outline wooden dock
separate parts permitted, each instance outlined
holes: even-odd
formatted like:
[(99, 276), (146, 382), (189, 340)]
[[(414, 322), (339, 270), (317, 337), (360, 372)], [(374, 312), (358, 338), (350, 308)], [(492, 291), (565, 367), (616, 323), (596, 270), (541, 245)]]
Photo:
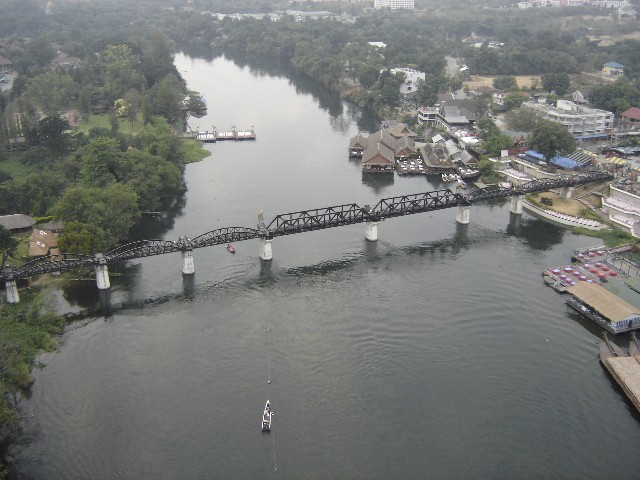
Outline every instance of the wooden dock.
[(206, 143), (214, 143), (218, 141), (231, 140), (237, 141), (250, 140), (256, 140), (256, 135), (254, 129), (246, 131), (240, 131), (236, 130), (224, 131), (214, 130), (211, 132), (207, 131), (203, 132), (197, 132), (195, 135), (195, 139)]
[(625, 354), (620, 348), (611, 343), (609, 339), (605, 336), (600, 345), (600, 360), (612, 376), (621, 387), (629, 399), (640, 412), (640, 348), (636, 336), (632, 334), (629, 350), (629, 354)]

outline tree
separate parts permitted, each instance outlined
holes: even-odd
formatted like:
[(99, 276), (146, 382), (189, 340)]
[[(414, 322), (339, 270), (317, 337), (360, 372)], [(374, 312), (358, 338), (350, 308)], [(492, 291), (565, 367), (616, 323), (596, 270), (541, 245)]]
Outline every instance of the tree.
[(175, 125), (181, 117), (181, 103), (184, 97), (183, 92), (184, 86), (175, 75), (169, 74), (161, 80), (157, 86), (154, 107), (154, 113), (165, 118), (170, 124)]
[(97, 225), (83, 223), (78, 221), (70, 221), (65, 224), (60, 236), (58, 240), (58, 244), (62, 252), (69, 253), (84, 254), (88, 255), (105, 251), (107, 246), (104, 244), (105, 232)]
[(107, 75), (105, 90), (107, 96), (106, 100), (110, 105), (118, 98), (124, 96), (125, 92), (133, 88), (139, 90), (144, 84), (144, 78), (140, 70), (140, 62), (138, 58), (127, 45), (112, 45), (107, 47), (104, 53)]
[(48, 71), (27, 81), (25, 95), (26, 99), (35, 105), (47, 116), (58, 117), (60, 113), (72, 104), (76, 93), (76, 88), (73, 80), (70, 76), (57, 73), (53, 71)]
[(87, 185), (93, 187), (105, 187), (114, 183), (121, 182), (125, 182), (130, 179), (131, 165), (127, 162), (116, 139), (105, 137), (98, 137), (91, 140), (82, 154), (81, 157), (83, 163), (82, 172), (83, 181)]
[(570, 87), (570, 81), (569, 76), (565, 73), (550, 73), (542, 76), (542, 84), (544, 89), (549, 92), (555, 91), (556, 95), (561, 96), (565, 95), (568, 91)]
[(63, 119), (58, 115), (52, 115), (41, 119), (37, 125), (37, 137), (30, 139), (32, 144), (36, 145), (40, 145), (48, 149), (55, 154), (61, 156), (67, 153), (70, 143), (70, 138), (68, 132), (71, 128), (67, 120)]
[(516, 78), (512, 76), (499, 76), (494, 78), (492, 83), (495, 89), (506, 91), (517, 90), (518, 86)]
[(522, 107), (505, 113), (505, 120), (507, 124), (512, 130), (524, 132), (531, 132), (535, 127), (541, 118), (533, 108)]
[(173, 132), (167, 120), (161, 117), (153, 117), (151, 121), (135, 139), (140, 142), (140, 149), (175, 164), (181, 171), (184, 167), (184, 155), (181, 146), (181, 141)]
[(487, 155), (494, 157), (495, 156), (499, 156), (503, 150), (508, 150), (513, 147), (512, 139), (508, 135), (502, 134), (498, 131), (494, 131), (485, 141), (482, 145), (482, 147)]
[(115, 184), (104, 188), (82, 187), (72, 187), (66, 190), (63, 196), (56, 204), (53, 210), (54, 215), (66, 222), (73, 221), (84, 223), (99, 227), (104, 233), (103, 243), (106, 248), (113, 246), (120, 240), (124, 239), (133, 225), (140, 215), (137, 204), (137, 195), (129, 185)]
[(479, 133), (481, 139), (485, 140), (495, 133), (499, 133), (499, 130), (496, 124), (491, 118), (487, 117), (481, 117), (476, 123), (476, 128), (478, 129)]
[(1, 260), (0, 269), (4, 267), (7, 260), (15, 251), (18, 245), (18, 241), (12, 236), (10, 232), (0, 225), (0, 248)]
[(133, 165), (132, 179), (128, 183), (138, 195), (138, 206), (141, 211), (154, 211), (161, 207), (164, 200), (171, 198), (176, 194), (184, 189), (184, 184), (180, 168), (167, 160), (136, 149), (129, 149), (125, 153), (129, 163)]
[(510, 111), (520, 107), (524, 101), (528, 100), (528, 97), (520, 93), (512, 93), (507, 95), (503, 103), (503, 107), (505, 111)]
[(380, 76), (380, 72), (377, 68), (370, 65), (364, 65), (360, 70), (358, 75), (358, 79), (361, 85), (366, 88), (373, 86)]
[(533, 135), (529, 146), (543, 155), (547, 161), (558, 155), (568, 154), (574, 151), (576, 147), (576, 141), (574, 137), (564, 125), (545, 119), (541, 119), (537, 124), (533, 131)]

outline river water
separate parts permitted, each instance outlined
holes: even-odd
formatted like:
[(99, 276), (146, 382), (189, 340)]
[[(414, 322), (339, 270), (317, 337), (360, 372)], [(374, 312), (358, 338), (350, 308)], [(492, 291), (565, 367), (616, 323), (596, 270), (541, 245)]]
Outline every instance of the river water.
[[(273, 241), (273, 262), (260, 262), (258, 240), (239, 242), (234, 256), (220, 246), (194, 251), (196, 274), (183, 279), (179, 254), (151, 257), (113, 268), (110, 302), (131, 304), (152, 296), (167, 296), (168, 302), (123, 310), (65, 334), (59, 351), (41, 356), (46, 367), (36, 371), (32, 397), (21, 402), (32, 441), (18, 455), (16, 479), (235, 479), (258, 478), (353, 479), (639, 478), (640, 416), (599, 363), (597, 356), (600, 329), (568, 310), (561, 296), (542, 283), (543, 268), (568, 263), (572, 248), (592, 246), (598, 242), (549, 225), (530, 216), (513, 217), (503, 201), (473, 206), (470, 226), (457, 226), (454, 209), (388, 220), (378, 226), (379, 242), (366, 242), (363, 224), (277, 238)], [(257, 141), (207, 145), (213, 155), (186, 168), (187, 194), (164, 218), (148, 219), (137, 233), (138, 237), (176, 239), (227, 226), (255, 226), (260, 209), (267, 223), (277, 214), (354, 202), (374, 205), (381, 198), (442, 188), (437, 178), (363, 177), (358, 163), (346, 158), (348, 142), (359, 131), (374, 132), (377, 123), (333, 94), (269, 65), (257, 67), (225, 58), (193, 59), (179, 53), (175, 61), (190, 87), (205, 94), (209, 109), (206, 117), (189, 119), (192, 129), (256, 129)], [(78, 283), (55, 297), (68, 310), (94, 305), (101, 299), (91, 282)], [(265, 400), (270, 399), (275, 413), (271, 434), (260, 433), (260, 417)]]

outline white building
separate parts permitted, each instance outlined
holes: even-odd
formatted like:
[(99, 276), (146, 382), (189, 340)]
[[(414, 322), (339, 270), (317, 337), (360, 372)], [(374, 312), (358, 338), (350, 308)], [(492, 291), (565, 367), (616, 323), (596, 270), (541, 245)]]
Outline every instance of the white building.
[(640, 233), (640, 198), (636, 188), (626, 188), (623, 186), (616, 186), (612, 184), (610, 187), (610, 196), (603, 199), (602, 206), (604, 212), (608, 214), (609, 219), (621, 229), (628, 232), (635, 237), (638, 237)]
[(614, 114), (611, 112), (581, 105), (575, 103), (567, 100), (558, 100), (557, 107), (546, 103), (539, 103), (534, 101), (524, 102), (523, 107), (532, 108), (542, 116), (547, 119), (565, 125), (572, 134), (579, 136), (603, 134), (613, 128)]
[(418, 85), (419, 81), (424, 81), (426, 77), (426, 74), (417, 70), (408, 68), (395, 68), (390, 70), (391, 74), (403, 73), (405, 76), (405, 80), (400, 87), (400, 94), (405, 95), (418, 91)]
[(375, 9), (387, 8), (394, 9), (408, 9), (412, 10), (415, 8), (415, 4), (414, 0), (375, 0), (374, 5)]

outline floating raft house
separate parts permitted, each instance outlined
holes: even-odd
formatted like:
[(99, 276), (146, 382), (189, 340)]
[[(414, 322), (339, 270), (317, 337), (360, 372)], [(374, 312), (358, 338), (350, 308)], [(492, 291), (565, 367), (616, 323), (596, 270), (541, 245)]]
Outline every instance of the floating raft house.
[(640, 351), (637, 346), (636, 339), (632, 339), (629, 351), (629, 355), (620, 354), (611, 350), (611, 346), (606, 339), (601, 342), (600, 351), (600, 360), (612, 376), (621, 387), (629, 399), (640, 412)]
[(570, 287), (567, 292), (569, 296), (567, 304), (581, 314), (597, 323), (611, 333), (615, 334), (640, 329), (640, 308), (634, 306), (595, 283), (581, 282)]

